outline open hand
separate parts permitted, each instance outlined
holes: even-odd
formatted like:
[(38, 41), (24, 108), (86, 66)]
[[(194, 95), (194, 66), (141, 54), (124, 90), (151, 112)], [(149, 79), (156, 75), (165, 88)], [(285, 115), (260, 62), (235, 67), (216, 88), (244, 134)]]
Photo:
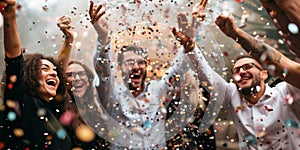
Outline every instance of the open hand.
[(103, 44), (105, 44), (109, 41), (108, 36), (108, 23), (103, 17), (103, 16), (105, 13), (105, 11), (100, 11), (103, 6), (104, 5), (94, 5), (94, 2), (92, 1), (90, 1), (89, 15), (90, 15), (92, 25), (93, 25), (98, 35), (98, 41)]

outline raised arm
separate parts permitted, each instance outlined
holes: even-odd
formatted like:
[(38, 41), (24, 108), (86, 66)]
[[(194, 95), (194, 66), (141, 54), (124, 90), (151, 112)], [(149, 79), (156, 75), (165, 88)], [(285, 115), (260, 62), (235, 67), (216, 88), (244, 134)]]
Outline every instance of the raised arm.
[[(279, 52), (279, 51), (272, 47), (268, 45), (257, 40), (241, 29), (234, 23), (234, 19), (232, 15), (221, 15), (219, 16), (218, 16), (215, 22), (219, 27), (223, 33), (230, 37), (237, 42), (258, 61), (264, 64), (265, 65), (273, 65), (276, 67), (275, 72), (275, 74), (279, 76), (282, 80), (284, 80), (293, 85), (299, 88), (300, 86), (299, 84), (300, 80), (299, 76), (300, 74), (300, 64), (291, 60)], [(261, 55), (266, 55), (266, 59), (262, 59)], [(273, 70), (268, 70), (271, 71)]]
[(105, 108), (108, 104), (108, 101), (110, 96), (109, 89), (110, 91), (111, 79), (111, 63), (110, 58), (111, 60), (110, 53), (111, 55), (110, 46), (110, 41), (108, 37), (108, 25), (106, 21), (103, 17), (105, 13), (105, 11), (101, 12), (102, 5), (95, 6), (93, 1), (90, 1), (90, 3), (89, 14), (91, 19), (91, 23), (98, 34), (96, 51), (94, 53), (94, 65), (99, 81), (99, 86), (96, 87), (99, 96), (101, 101)]
[(299, 30), (300, 26), (300, 10), (298, 9), (300, 6), (300, 1), (298, 0), (260, 0), (260, 1), (272, 19), (274, 23), (278, 30), (282, 34), (280, 34), (291, 51), (293, 51), (300, 59), (300, 44), (299, 46), (300, 39), (300, 35), (299, 31), (295, 33), (294, 29), (290, 30), (288, 29), (289, 25), (296, 25), (297, 30)]
[(58, 63), (62, 65), (64, 69), (66, 69), (69, 61), (69, 59), (71, 52), (73, 42), (74, 38), (73, 32), (71, 30), (72, 27), (71, 20), (70, 18), (66, 16), (63, 16), (58, 19), (57, 25), (59, 28), (63, 33), (65, 37), (64, 37), (65, 39), (63, 44), (60, 50), (58, 57)]
[(1, 10), (4, 20), (4, 27), (3, 25), (4, 31), (4, 44), (5, 54), (7, 58), (14, 58), (21, 55), (21, 51), (20, 40), (18, 32), (17, 24), (16, 19), (16, 1), (14, 0), (3, 0), (0, 4), (4, 6), (4, 10)]
[(91, 1), (90, 2), (89, 14), (91, 19), (91, 23), (96, 31), (98, 35), (98, 41), (101, 45), (105, 45), (109, 43), (110, 41), (108, 35), (108, 23), (103, 16), (105, 13), (105, 11), (100, 11), (103, 6), (104, 5), (94, 5), (94, 3), (95, 2)]

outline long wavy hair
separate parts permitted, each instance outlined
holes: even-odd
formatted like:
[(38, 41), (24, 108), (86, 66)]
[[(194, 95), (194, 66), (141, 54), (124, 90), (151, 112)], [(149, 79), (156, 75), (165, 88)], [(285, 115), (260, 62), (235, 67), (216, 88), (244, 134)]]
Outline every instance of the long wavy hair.
[(41, 60), (44, 59), (50, 61), (53, 65), (57, 67), (56, 69), (58, 78), (59, 78), (60, 82), (58, 86), (57, 93), (57, 95), (64, 96), (66, 92), (66, 79), (65, 77), (63, 68), (61, 67), (53, 57), (49, 56), (45, 56), (41, 54), (37, 53), (33, 54), (28, 54), (24, 55), (24, 66), (23, 70), (24, 74), (23, 80), (24, 78), (25, 88), (25, 92), (33, 96), (37, 96), (38, 98), (38, 89), (41, 85), (40, 81), (41, 75)]

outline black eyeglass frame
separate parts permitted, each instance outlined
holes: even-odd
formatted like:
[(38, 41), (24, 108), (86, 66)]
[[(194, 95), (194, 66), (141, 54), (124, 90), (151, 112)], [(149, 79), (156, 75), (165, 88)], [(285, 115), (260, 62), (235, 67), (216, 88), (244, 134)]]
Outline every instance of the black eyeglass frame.
[[(243, 68), (244, 71), (250, 70), (250, 69), (254, 67), (252, 66), (254, 66), (261, 71), (264, 69), (262, 69), (254, 63), (245, 63), (247, 64), (243, 64), (242, 66), (232, 68), (231, 71), (234, 75), (235, 74), (239, 73), (241, 68)], [(252, 67), (248, 68), (246, 67), (250, 65), (250, 66)], [(238, 71), (235, 71), (236, 70)]]
[(130, 60), (123, 61), (122, 63), (123, 63), (127, 66), (132, 67), (137, 63), (139, 67), (143, 67), (143, 65), (147, 66), (147, 61), (145, 60), (134, 60), (130, 59)]
[(66, 77), (69, 78), (71, 77), (75, 79), (77, 75), (78, 75), (80, 79), (86, 79), (88, 75), (85, 71), (80, 71), (78, 72), (68, 72), (66, 73)]

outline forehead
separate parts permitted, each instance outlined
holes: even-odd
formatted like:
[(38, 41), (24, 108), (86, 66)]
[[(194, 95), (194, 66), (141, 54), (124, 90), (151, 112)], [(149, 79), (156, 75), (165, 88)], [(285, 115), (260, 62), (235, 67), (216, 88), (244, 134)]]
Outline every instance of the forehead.
[(259, 66), (261, 65), (254, 59), (250, 58), (242, 58), (238, 60), (237, 60), (235, 64), (234, 63), (234, 67), (242, 66), (242, 65), (250, 63), (253, 63)]
[(145, 58), (141, 55), (137, 54), (132, 51), (127, 51), (123, 53), (123, 58), (124, 62), (126, 60), (132, 60), (143, 59)]
[(85, 71), (85, 69), (83, 68), (84, 67), (78, 64), (70, 64), (67, 68), (66, 72), (74, 72)]
[(44, 59), (42, 59), (40, 60), (42, 65), (46, 65), (53, 68), (54, 67), (55, 67), (53, 63), (48, 60)]

